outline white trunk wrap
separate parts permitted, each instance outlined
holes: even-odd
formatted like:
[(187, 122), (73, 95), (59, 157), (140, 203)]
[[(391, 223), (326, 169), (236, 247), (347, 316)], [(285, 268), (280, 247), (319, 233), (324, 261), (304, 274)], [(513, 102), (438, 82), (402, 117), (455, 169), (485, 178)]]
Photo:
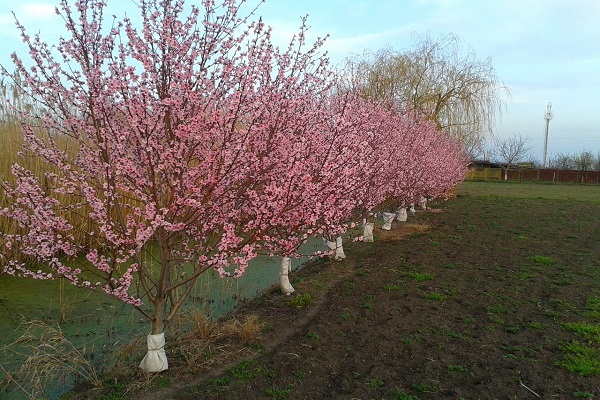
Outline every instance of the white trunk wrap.
[(406, 222), (408, 217), (407, 209), (403, 207), (401, 207), (398, 209), (397, 216), (397, 220), (401, 222)]
[(366, 242), (374, 242), (373, 232), (374, 228), (374, 223), (372, 222), (366, 222), (364, 223), (363, 224), (363, 241)]
[(164, 332), (156, 335), (147, 335), (147, 342), (148, 352), (142, 360), (139, 365), (140, 368), (149, 373), (154, 373), (163, 371), (168, 369), (168, 363), (166, 354), (164, 349), (165, 343), (165, 337)]
[(382, 227), (383, 230), (390, 230), (392, 225), (393, 220), (396, 218), (396, 213), (383, 212), (383, 219), (384, 221)]
[(335, 242), (330, 241), (324, 238), (324, 241), (327, 246), (330, 250), (335, 250), (334, 260), (341, 260), (346, 258), (345, 254), (344, 253), (343, 246), (342, 237), (337, 237)]
[(280, 283), (280, 287), (283, 294), (289, 295), (295, 291), (289, 280), (288, 274), (291, 272), (291, 259), (288, 257), (283, 257), (281, 264), (280, 277), (279, 279)]

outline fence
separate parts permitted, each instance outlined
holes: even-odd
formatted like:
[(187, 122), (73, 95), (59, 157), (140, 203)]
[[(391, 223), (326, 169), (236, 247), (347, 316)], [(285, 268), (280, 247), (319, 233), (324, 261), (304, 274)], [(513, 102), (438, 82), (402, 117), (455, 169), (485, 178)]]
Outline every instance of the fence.
[[(507, 175), (507, 180), (512, 181), (527, 181), (550, 182), (575, 183), (592, 184), (596, 184), (600, 183), (600, 171), (559, 170), (557, 169), (528, 169), (509, 169)], [(467, 175), (467, 180), (504, 180), (505, 171), (500, 168), (472, 168)]]

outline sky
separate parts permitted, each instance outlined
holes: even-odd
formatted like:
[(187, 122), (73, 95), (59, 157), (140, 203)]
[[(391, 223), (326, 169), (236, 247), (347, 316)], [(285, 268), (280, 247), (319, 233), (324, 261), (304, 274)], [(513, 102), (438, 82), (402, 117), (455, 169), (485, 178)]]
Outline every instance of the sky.
[[(579, 154), (585, 150), (600, 155), (600, 0), (300, 0), (265, 0), (256, 13), (273, 29), (274, 42), (284, 47), (298, 30), (302, 16), (308, 15), (309, 41), (330, 34), (324, 46), (333, 65), (341, 64), (345, 58), (369, 50), (376, 51), (387, 46), (398, 52), (411, 48), (415, 44), (414, 35), (430, 35), (433, 39), (453, 33), (461, 38), (465, 53), (470, 48), (481, 61), (490, 58), (497, 75), (510, 90), (510, 96), (503, 95), (506, 104), (492, 131), (501, 141), (517, 135), (529, 138), (533, 159), (542, 162), (546, 122), (544, 118), (548, 103), (552, 104), (553, 118), (549, 121), (548, 138), (548, 159), (557, 154)], [(39, 32), (44, 40), (55, 44), (62, 31), (62, 22), (53, 12), (59, 0), (0, 0), (0, 63), (12, 71), (9, 55), (15, 51), (23, 57), (28, 56), (14, 26), (12, 10), (31, 33)], [(135, 15), (135, 3), (131, 0), (107, 0), (112, 13), (122, 16), (125, 11), (131, 16)], [(260, 0), (249, 0), (250, 5), (258, 4)]]

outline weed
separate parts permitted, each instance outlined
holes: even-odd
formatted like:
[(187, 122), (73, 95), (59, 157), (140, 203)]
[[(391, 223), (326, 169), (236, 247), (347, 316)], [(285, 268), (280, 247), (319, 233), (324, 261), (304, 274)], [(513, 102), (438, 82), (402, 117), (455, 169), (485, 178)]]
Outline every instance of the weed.
[(293, 297), (288, 300), (290, 305), (295, 308), (299, 308), (306, 307), (312, 305), (314, 301), (311, 294), (309, 293), (303, 293)]
[(395, 389), (393, 393), (394, 397), (395, 400), (419, 400), (419, 398), (415, 396), (407, 394), (403, 390), (399, 389)]
[(292, 391), (291, 387), (287, 386), (285, 388), (279, 389), (269, 389), (265, 390), (265, 394), (272, 396), (273, 399), (277, 399), (291, 395)]
[(163, 388), (169, 385), (171, 381), (171, 379), (167, 376), (155, 376), (153, 380), (153, 385), (159, 388)]
[(299, 380), (301, 380), (305, 378), (305, 372), (301, 371), (294, 371), (293, 373), (294, 377), (295, 377)]
[(497, 314), (508, 314), (508, 310), (502, 306), (498, 305), (488, 306), (487, 309), (488, 313)]
[(256, 373), (253, 369), (255, 362), (251, 360), (245, 360), (229, 370), (229, 371), (236, 379), (241, 380), (251, 379), (256, 377)]
[(546, 324), (538, 322), (532, 322), (528, 325), (533, 329), (539, 330), (544, 329), (548, 327), (548, 324)]
[(590, 337), (596, 342), (600, 343), (600, 325), (593, 325), (583, 322), (579, 322), (575, 323), (565, 323), (563, 326), (567, 329), (581, 335), (585, 337)]
[(423, 393), (430, 392), (431, 390), (430, 386), (426, 384), (422, 383), (413, 383), (411, 386), (412, 389), (421, 393)]
[(230, 378), (226, 376), (222, 376), (224, 377), (213, 378), (208, 380), (207, 383), (207, 384), (215, 386), (224, 386), (230, 383)]
[(513, 326), (509, 326), (511, 327), (506, 327), (505, 330), (507, 333), (514, 334), (518, 333), (519, 329), (520, 328)]
[(401, 340), (404, 344), (408, 345), (412, 343), (418, 343), (423, 341), (423, 338), (417, 335), (414, 335), (409, 337), (401, 339)]
[(447, 369), (448, 371), (459, 372), (466, 372), (468, 371), (466, 367), (461, 365), (447, 365)]
[(369, 275), (369, 271), (367, 269), (363, 268), (359, 268), (356, 273), (357, 276), (361, 277), (365, 277)]
[(454, 269), (458, 267), (453, 263), (447, 263), (443, 265), (444, 268), (449, 269)]
[(319, 335), (317, 333), (310, 331), (312, 332), (308, 332), (306, 335), (307, 338), (313, 340), (317, 340), (319, 339)]
[(580, 344), (576, 341), (573, 341), (569, 344), (560, 348), (567, 353), (564, 359), (555, 363), (558, 365), (563, 367), (572, 372), (575, 372), (583, 376), (600, 375), (600, 359), (597, 354), (597, 350), (593, 348)]
[(372, 378), (369, 382), (369, 386), (373, 388), (377, 388), (382, 386), (384, 385), (384, 381), (376, 378)]
[(589, 399), (593, 399), (594, 395), (593, 393), (577, 391), (578, 392), (574, 392), (573, 395), (576, 398), (582, 398)]
[(433, 275), (428, 273), (427, 273), (408, 272), (410, 273), (406, 273), (406, 275), (415, 281), (428, 281), (433, 279)]
[(555, 262), (555, 260), (551, 257), (539, 255), (536, 255), (531, 258), (535, 263), (548, 266), (553, 265)]
[(340, 313), (340, 318), (345, 321), (349, 320), (355, 317), (354, 314), (348, 311), (343, 311), (345, 312)]
[(426, 298), (430, 300), (443, 301), (447, 300), (448, 296), (447, 296), (444, 294), (436, 292), (432, 292), (427, 295)]
[(25, 354), (26, 358), (22, 363), (19, 370), (15, 372), (6, 371), (4, 366), (0, 365), (0, 371), (4, 372), (6, 376), (4, 384), (13, 384), (20, 389), (23, 393), (32, 398), (37, 398), (37, 394), (44, 393), (49, 382), (56, 381), (67, 381), (69, 377), (74, 376), (87, 382), (98, 388), (103, 385), (95, 368), (85, 356), (85, 350), (78, 349), (65, 335), (59, 326), (54, 327), (42, 321), (34, 320), (21, 323), (24, 328), (24, 333), (14, 342), (0, 349), (6, 356)]
[(592, 298), (588, 298), (586, 304), (585, 308), (586, 310), (583, 314), (586, 318), (590, 318), (591, 319), (600, 321), (600, 298), (594, 297), (590, 297)]

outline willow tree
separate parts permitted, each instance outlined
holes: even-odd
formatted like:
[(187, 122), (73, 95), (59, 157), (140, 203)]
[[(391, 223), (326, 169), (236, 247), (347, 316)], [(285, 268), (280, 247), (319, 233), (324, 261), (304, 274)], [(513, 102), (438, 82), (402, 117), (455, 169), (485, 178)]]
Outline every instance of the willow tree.
[(357, 90), (370, 97), (391, 102), (402, 109), (408, 109), (424, 116), (434, 122), (438, 127), (460, 142), (468, 153), (472, 153), (482, 145), (487, 133), (491, 132), (496, 116), (500, 115), (504, 104), (502, 94), (508, 94), (508, 90), (497, 75), (490, 58), (480, 59), (470, 47), (464, 53), (461, 39), (452, 33), (434, 40), (428, 35), (416, 37), (416, 44), (408, 51), (396, 51), (388, 47), (375, 52), (368, 50), (362, 54), (346, 60), (343, 85), (345, 89)]

